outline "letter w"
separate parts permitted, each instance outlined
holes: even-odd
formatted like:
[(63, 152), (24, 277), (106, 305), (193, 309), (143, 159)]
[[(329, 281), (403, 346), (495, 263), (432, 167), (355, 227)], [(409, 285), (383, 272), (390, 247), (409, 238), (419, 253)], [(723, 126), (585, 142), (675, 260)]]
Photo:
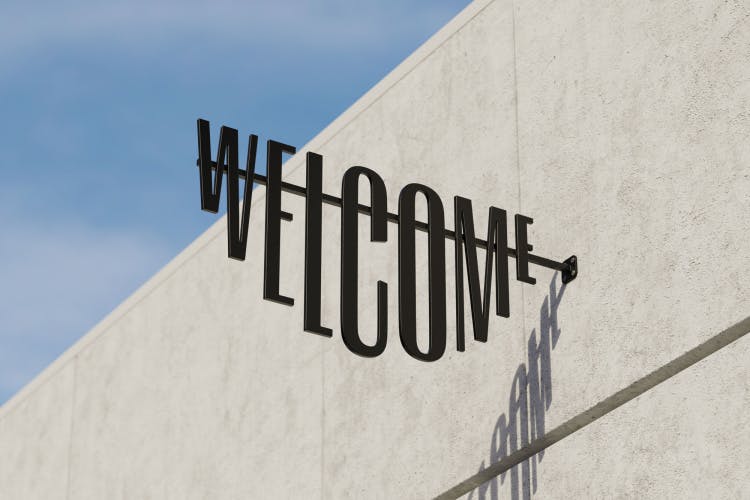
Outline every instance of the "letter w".
[(228, 254), (231, 259), (244, 260), (246, 253), (248, 227), (253, 187), (258, 136), (250, 135), (248, 148), (244, 188), (244, 197), (241, 220), (239, 210), (239, 181), (238, 154), (238, 133), (236, 129), (223, 126), (221, 128), (216, 162), (211, 160), (210, 130), (208, 121), (199, 119), (197, 123), (198, 133), (199, 165), (201, 200), (201, 209), (217, 214), (219, 207), (222, 181), (224, 170), (227, 169), (227, 211), (228, 233)]

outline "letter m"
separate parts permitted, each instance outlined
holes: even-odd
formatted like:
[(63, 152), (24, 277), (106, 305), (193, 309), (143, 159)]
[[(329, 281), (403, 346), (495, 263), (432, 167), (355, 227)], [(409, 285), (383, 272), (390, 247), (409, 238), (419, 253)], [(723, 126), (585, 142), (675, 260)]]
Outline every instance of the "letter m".
[(477, 242), (475, 235), (471, 200), (457, 196), (454, 199), (455, 243), (456, 305), (457, 323), (457, 351), (465, 351), (464, 318), (464, 289), (463, 268), (464, 252), (467, 265), (467, 274), (475, 341), (487, 342), (492, 279), (493, 257), (494, 253), (496, 291), (496, 312), (498, 316), (509, 317), (508, 251), (507, 244), (507, 220), (505, 211), (494, 207), (490, 207), (487, 234), (484, 286), (483, 294), (480, 293), (477, 251)]

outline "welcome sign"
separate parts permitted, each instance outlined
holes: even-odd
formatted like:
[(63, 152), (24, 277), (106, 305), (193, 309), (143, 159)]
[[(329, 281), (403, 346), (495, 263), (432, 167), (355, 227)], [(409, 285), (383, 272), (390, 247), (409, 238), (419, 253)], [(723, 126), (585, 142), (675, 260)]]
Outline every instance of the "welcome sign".
[[(387, 317), (388, 285), (382, 281), (377, 282), (377, 335), (374, 345), (365, 344), (358, 334), (358, 213), (370, 216), (371, 242), (387, 242), (387, 222), (398, 224), (398, 294), (399, 336), (404, 350), (413, 358), (423, 361), (437, 361), (446, 350), (446, 270), (445, 239), (454, 240), (456, 295), (456, 349), (465, 351), (463, 270), (466, 265), (474, 340), (487, 342), (493, 266), (496, 292), (495, 314), (506, 318), (510, 316), (508, 260), (512, 257), (516, 263), (516, 280), (534, 285), (536, 281), (529, 273), (529, 263), (561, 271), (563, 284), (577, 278), (578, 266), (576, 255), (558, 262), (530, 253), (533, 249), (528, 238), (528, 227), (534, 219), (520, 214), (515, 214), (515, 248), (508, 247), (507, 211), (494, 207), (489, 208), (486, 240), (476, 238), (471, 199), (454, 196), (454, 231), (445, 229), (444, 205), (438, 194), (426, 185), (414, 183), (404, 186), (399, 195), (398, 214), (388, 212), (385, 182), (374, 170), (361, 166), (352, 166), (344, 173), (340, 198), (322, 192), (322, 156), (312, 152), (306, 154), (306, 187), (282, 182), (281, 173), (283, 155), (297, 153), (294, 147), (272, 140), (267, 140), (267, 176), (255, 173), (258, 137), (250, 134), (245, 171), (239, 168), (238, 131), (229, 127), (221, 126), (216, 160), (212, 159), (209, 122), (201, 119), (197, 121), (201, 209), (218, 213), (224, 172), (227, 176), (228, 257), (239, 260), (245, 260), (253, 184), (266, 185), (266, 196), (263, 298), (293, 307), (294, 299), (279, 292), (281, 234), (281, 221), (292, 221), (293, 215), (281, 209), (282, 191), (305, 197), (304, 314), (303, 331), (331, 337), (333, 331), (321, 324), (321, 277), (322, 203), (341, 207), (341, 250), (340, 325), (343, 341), (350, 351), (363, 357), (376, 357), (384, 351), (387, 341)], [(416, 296), (416, 231), (426, 232), (428, 236), (429, 345), (425, 352), (417, 346)], [(358, 203), (359, 184), (363, 177), (368, 181), (371, 195), (371, 207)], [(416, 199), (419, 194), (427, 200), (427, 223), (415, 220)], [(484, 287), (480, 287), (477, 248), (485, 249)], [(244, 201), (240, 211), (239, 178), (244, 178)]]

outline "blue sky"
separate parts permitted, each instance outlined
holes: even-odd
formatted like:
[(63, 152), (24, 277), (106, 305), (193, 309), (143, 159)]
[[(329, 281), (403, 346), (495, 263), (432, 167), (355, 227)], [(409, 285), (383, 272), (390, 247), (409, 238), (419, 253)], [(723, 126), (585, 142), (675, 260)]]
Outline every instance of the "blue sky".
[(199, 209), (195, 120), (200, 117), (211, 121), (212, 129), (222, 124), (237, 128), (241, 136), (253, 133), (301, 147), (465, 6), (468, 0), (301, 1), (193, 2), (131, 0), (123, 2), (4, 0), (0, 6), (0, 131), (2, 181), (0, 185), (0, 403), (7, 400), (217, 219)]

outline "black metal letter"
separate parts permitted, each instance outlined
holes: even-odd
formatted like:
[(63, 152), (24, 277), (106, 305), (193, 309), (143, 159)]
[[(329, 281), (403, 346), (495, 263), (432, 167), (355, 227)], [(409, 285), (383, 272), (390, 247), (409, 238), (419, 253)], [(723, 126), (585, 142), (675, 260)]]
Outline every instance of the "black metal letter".
[[(258, 136), (254, 135), (249, 136), (244, 193), (241, 222), (239, 216), (239, 175), (236, 149), (228, 164), (227, 185), (228, 251), (229, 257), (242, 261), (245, 259), (248, 236), (248, 227), (252, 197)], [(237, 144), (236, 129), (234, 135), (234, 143)]]
[[(399, 323), (401, 344), (408, 354), (417, 359), (424, 361), (436, 361), (444, 354), (446, 343), (445, 252), (444, 235), (444, 214), (442, 202), (437, 193), (427, 186), (419, 184), (409, 184), (402, 189), (399, 198), (399, 239), (398, 248), (399, 290)], [(420, 351), (417, 344), (416, 317), (415, 209), (415, 196), (419, 191), (427, 198), (428, 224), (429, 312), (429, 346), (426, 354)]]
[(483, 301), (480, 295), (478, 262), (471, 200), (455, 195), (454, 200), (455, 228), (455, 252), (457, 351), (465, 351), (463, 263), (462, 248), (465, 243), (465, 255), (474, 333), (474, 339), (483, 342), (487, 341), (492, 270), (493, 264), (492, 257), (495, 253), (496, 315), (509, 318), (509, 288), (508, 267), (507, 224), (506, 211), (490, 206), (489, 213), (487, 235), (487, 245)]
[(322, 156), (312, 152), (308, 152), (306, 158), (306, 197), (305, 254), (304, 285), (305, 289), (304, 302), (304, 331), (318, 334), (328, 337), (332, 337), (332, 329), (321, 326), (321, 256), (322, 234)]
[(387, 284), (382, 281), (377, 281), (377, 338), (374, 346), (368, 346), (361, 341), (358, 331), (358, 317), (357, 313), (358, 301), (358, 188), (359, 175), (363, 175), (369, 180), (371, 192), (371, 241), (387, 242), (387, 198), (385, 185), (381, 177), (373, 171), (364, 167), (354, 166), (347, 170), (342, 180), (341, 247), (341, 296), (340, 305), (342, 337), (345, 344), (350, 351), (363, 357), (376, 357), (384, 351), (387, 341)]
[(280, 254), (280, 223), (282, 219), (288, 221), (293, 220), (293, 214), (281, 210), (281, 177), (282, 153), (296, 154), (296, 148), (269, 139), (267, 143), (267, 186), (266, 201), (264, 275), (264, 299), (291, 306), (294, 304), (294, 299), (279, 294)]
[(527, 230), (527, 226), (533, 223), (533, 219), (517, 213), (515, 217), (516, 257), (517, 280), (531, 284), (536, 284), (536, 279), (528, 275), (528, 253), (533, 250), (533, 246), (528, 243)]
[[(201, 209), (214, 213), (218, 212), (225, 161), (227, 155), (231, 164), (232, 157), (237, 164), (238, 139), (237, 130), (227, 127), (221, 127), (219, 145), (216, 164), (211, 159), (210, 122), (199, 118), (197, 123), (199, 158), (199, 170), (201, 201)], [(230, 150), (228, 156), (226, 153), (228, 148)], [(212, 177), (212, 172), (215, 168), (215, 173)]]
[(236, 129), (221, 126), (216, 163), (211, 160), (210, 130), (209, 121), (199, 119), (197, 125), (198, 129), (200, 186), (201, 194), (201, 209), (214, 213), (218, 212), (223, 174), (226, 166), (227, 174), (227, 192), (228, 257), (244, 261), (246, 251), (248, 226), (253, 187), (253, 181), (257, 144), (257, 136), (251, 135), (249, 139), (247, 162), (247, 172), (244, 191), (244, 200), (241, 221), (239, 211), (238, 133)]

